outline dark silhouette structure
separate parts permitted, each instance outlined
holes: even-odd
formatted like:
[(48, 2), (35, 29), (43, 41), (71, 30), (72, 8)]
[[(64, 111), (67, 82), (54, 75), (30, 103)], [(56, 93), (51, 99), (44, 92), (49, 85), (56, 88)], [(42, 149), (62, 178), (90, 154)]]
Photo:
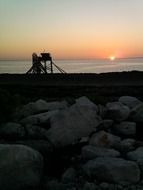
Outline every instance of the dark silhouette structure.
[(50, 74), (54, 73), (54, 69), (58, 70), (61, 73), (67, 73), (64, 70), (59, 67), (52, 61), (52, 57), (51, 57), (50, 53), (41, 53), (41, 56), (37, 56), (36, 52), (35, 54), (34, 52), (32, 55), (32, 66), (27, 72), (27, 74), (40, 74), (45, 73), (43, 74), (52, 73)]

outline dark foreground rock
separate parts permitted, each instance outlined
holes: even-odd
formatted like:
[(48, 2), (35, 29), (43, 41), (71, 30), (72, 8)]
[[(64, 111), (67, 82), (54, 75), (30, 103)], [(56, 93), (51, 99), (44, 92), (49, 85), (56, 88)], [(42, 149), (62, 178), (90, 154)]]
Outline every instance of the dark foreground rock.
[(95, 178), (102, 182), (117, 183), (123, 185), (127, 185), (139, 182), (140, 178), (140, 171), (139, 167), (136, 162), (128, 161), (125, 160), (120, 158), (97, 158), (97, 159), (90, 161), (87, 162), (84, 167), (83, 167), (86, 174), (92, 178)]
[(128, 96), (122, 96), (114, 102), (106, 102), (105, 105), (98, 105), (93, 102), (84, 96), (74, 100), (69, 103), (65, 101), (59, 102), (47, 102), (41, 99), (35, 102), (31, 102), (24, 106), (16, 109), (16, 113), (13, 114), (13, 117), (9, 123), (4, 123), (0, 125), (0, 189), (5, 190), (73, 190), (127, 190), (132, 189), (143, 190), (143, 137), (142, 133), (143, 119), (143, 102), (134, 97)]
[(23, 189), (27, 190), (28, 188), (31, 189), (36, 189), (40, 188), (40, 183), (42, 178), (43, 164), (43, 159), (41, 155), (36, 151), (26, 146), (20, 145), (10, 145), (6, 144), (4, 145), (0, 145), (0, 189), (3, 190), (18, 190)]

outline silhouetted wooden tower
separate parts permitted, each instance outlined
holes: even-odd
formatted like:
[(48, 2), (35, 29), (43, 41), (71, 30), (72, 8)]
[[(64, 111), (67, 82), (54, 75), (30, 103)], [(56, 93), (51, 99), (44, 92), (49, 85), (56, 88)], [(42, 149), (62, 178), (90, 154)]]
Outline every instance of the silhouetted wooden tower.
[(64, 70), (59, 67), (52, 61), (52, 57), (51, 57), (50, 53), (41, 53), (41, 56), (37, 56), (36, 52), (35, 54), (34, 52), (32, 55), (32, 66), (27, 72), (27, 74), (33, 73), (34, 74), (38, 74), (45, 73), (43, 74), (52, 73), (50, 74), (54, 73), (54, 68), (55, 68), (61, 73), (67, 73)]

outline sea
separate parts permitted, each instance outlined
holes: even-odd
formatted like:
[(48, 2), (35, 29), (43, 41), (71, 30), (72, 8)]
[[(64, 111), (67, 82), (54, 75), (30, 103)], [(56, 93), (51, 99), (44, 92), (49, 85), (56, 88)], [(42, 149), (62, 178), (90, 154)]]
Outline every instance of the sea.
[[(104, 73), (113, 72), (132, 71), (143, 71), (143, 58), (128, 58), (124, 59), (117, 59), (113, 60), (107, 59), (98, 59), (90, 60), (92, 59), (86, 60), (55, 60), (53, 61), (56, 65), (62, 69), (67, 73)], [(23, 74), (27, 72), (31, 67), (32, 65), (32, 61), (30, 60), (0, 60), (0, 74), (4, 73), (15, 74)], [(54, 72), (57, 73), (59, 72), (56, 68), (55, 66), (54, 68)], [(47, 65), (49, 64), (47, 61)]]

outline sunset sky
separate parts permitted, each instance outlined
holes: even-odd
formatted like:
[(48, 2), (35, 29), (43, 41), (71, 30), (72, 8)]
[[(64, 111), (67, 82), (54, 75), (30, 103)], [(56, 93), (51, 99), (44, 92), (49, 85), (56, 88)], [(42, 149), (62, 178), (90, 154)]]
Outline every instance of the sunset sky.
[(39, 53), (44, 51), (49, 52), (57, 59), (69, 59), (106, 58), (111, 56), (120, 57), (132, 57), (143, 56), (143, 0), (0, 0), (0, 59), (30, 59), (33, 51)]

